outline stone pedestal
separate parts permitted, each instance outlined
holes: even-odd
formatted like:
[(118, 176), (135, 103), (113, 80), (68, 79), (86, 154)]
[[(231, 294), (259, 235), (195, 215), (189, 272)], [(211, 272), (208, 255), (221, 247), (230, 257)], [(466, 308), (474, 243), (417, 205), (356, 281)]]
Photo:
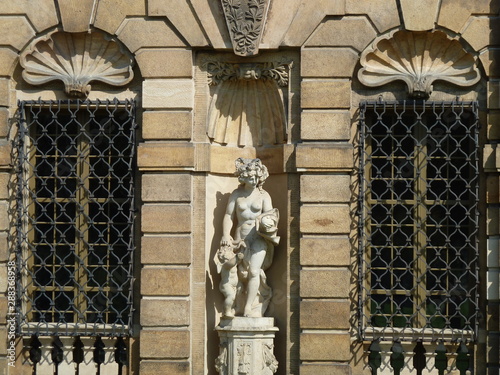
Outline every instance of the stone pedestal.
[(242, 374), (257, 375), (272, 375), (277, 371), (278, 363), (274, 355), (274, 342), (275, 332), (279, 330), (274, 325), (274, 318), (262, 317), (258, 318), (244, 317), (235, 317), (231, 319), (221, 319), (220, 324), (215, 328), (218, 332), (220, 340), (220, 353), (216, 361), (216, 368), (220, 375), (238, 375)]

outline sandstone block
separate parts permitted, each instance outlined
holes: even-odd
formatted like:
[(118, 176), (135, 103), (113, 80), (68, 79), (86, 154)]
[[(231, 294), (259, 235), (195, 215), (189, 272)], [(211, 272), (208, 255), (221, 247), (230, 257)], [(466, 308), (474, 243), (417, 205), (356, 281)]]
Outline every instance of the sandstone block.
[(8, 236), (6, 232), (0, 232), (0, 262), (4, 262), (8, 260), (9, 258), (10, 250), (8, 244)]
[(94, 4), (94, 0), (68, 0), (64, 1), (58, 2), (63, 30), (67, 32), (85, 32), (89, 30), (89, 24), (91, 20)]
[(499, 176), (497, 175), (488, 175), (486, 181), (486, 199), (487, 203), (495, 204), (500, 203), (499, 190), (500, 186), (499, 185)]
[(143, 236), (141, 240), (141, 262), (144, 264), (191, 264), (191, 238), (187, 236)]
[(175, 1), (175, 2), (159, 0), (148, 0), (148, 14), (152, 16), (166, 16), (183, 37), (189, 44), (191, 46), (198, 46), (196, 47), (206, 46), (209, 44), (205, 37), (196, 17), (193, 13), (190, 5), (188, 1)]
[(7, 79), (0, 79), (0, 106), (9, 106), (10, 100), (10, 81)]
[(140, 49), (136, 55), (136, 59), (141, 71), (142, 78), (155, 78), (168, 77), (172, 78), (177, 77), (192, 77), (193, 73), (192, 62), (192, 51), (185, 49)]
[(0, 231), (6, 231), (8, 230), (10, 226), (9, 216), (9, 205), (7, 201), (0, 201)]
[(341, 46), (344, 47), (349, 46), (360, 52), (375, 38), (377, 34), (366, 17), (344, 17), (340, 19), (330, 19), (321, 24), (318, 29), (314, 34), (307, 42), (304, 46), (311, 47)]
[(300, 325), (302, 329), (349, 329), (350, 325), (351, 311), (350, 301), (318, 300), (302, 300), (300, 306)]
[(140, 374), (143, 375), (190, 375), (190, 363), (187, 361), (141, 361), (140, 366)]
[[(286, 33), (283, 45), (291, 46), (302, 46), (307, 39), (324, 19), (328, 15), (341, 15), (345, 14), (344, 1), (339, 1), (319, 0), (317, 1), (302, 1), (299, 6), (291, 24)], [(291, 10), (288, 4), (285, 5), (287, 10)]]
[[(221, 13), (219, 2), (208, 2), (205, 0), (191, 0), (190, 2), (211, 44), (215, 49), (226, 48), (232, 49), (231, 41), (225, 20)], [(214, 14), (222, 15), (219, 17), (214, 17)]]
[(144, 299), (143, 299), (141, 301), (141, 307), (140, 322), (142, 326), (186, 326), (190, 324), (190, 305), (189, 301), (183, 300)]
[(349, 334), (345, 333), (302, 333), (300, 339), (300, 359), (303, 361), (347, 361), (351, 359), (350, 346), (350, 338)]
[(5, 32), (5, 31), (0, 34), (0, 45), (8, 45), (15, 49), (19, 51), (23, 49), (26, 44), (34, 37), (35, 33), (33, 29), (30, 25), (27, 19), (23, 16), (6, 16), (2, 18), (2, 30), (10, 30), (10, 32)]
[(472, 21), (468, 25), (464, 31), (463, 30), (462, 37), (475, 49), (473, 50), (479, 51), (483, 48), (490, 45), (496, 45), (500, 44), (500, 36), (493, 32), (484, 32), (490, 30), (497, 30), (500, 26), (500, 18), (498, 17), (491, 18), (487, 17), (472, 17)]
[(0, 14), (13, 14), (11, 15), (27, 14), (28, 18), (35, 28), (38, 33), (53, 26), (57, 25), (59, 21), (57, 15), (54, 0), (37, 0), (36, 6), (33, 6), (33, 0), (18, 0), (16, 1), (0, 1)]
[(349, 206), (346, 204), (318, 205), (308, 204), (306, 205), (302, 205), (300, 209), (300, 228), (302, 233), (316, 233), (325, 234), (323, 233), (335, 234), (350, 233), (351, 220), (349, 210)]
[(194, 85), (192, 79), (151, 79), (143, 81), (143, 108), (182, 109), (192, 109), (194, 101)]
[(400, 22), (398, 8), (396, 0), (346, 0), (346, 14), (366, 14), (373, 23), (379, 32), (383, 32), (394, 27), (399, 26)]
[[(8, 270), (5, 264), (0, 264), (0, 293), (3, 294), (7, 292), (8, 282), (7, 283)], [(1, 354), (1, 350), (0, 352)]]
[(499, 207), (495, 206), (490, 206), (487, 208), (486, 223), (486, 229), (487, 233), (486, 234), (490, 236), (495, 235), (499, 235), (500, 233), (500, 228), (499, 223), (500, 225), (499, 216)]
[(300, 240), (300, 263), (304, 266), (348, 266), (351, 262), (351, 245), (348, 236), (339, 236), (317, 237), (303, 236)]
[(270, 173), (283, 173), (284, 169), (284, 150), (283, 146), (275, 147), (267, 147), (259, 148), (247, 147), (243, 148), (226, 146), (224, 147), (210, 147), (209, 151), (210, 165), (210, 171), (216, 173), (234, 173), (234, 162), (238, 157), (251, 158), (260, 158), (264, 164), (268, 169)]
[(351, 133), (351, 122), (350, 113), (347, 111), (332, 111), (322, 110), (320, 111), (308, 110), (301, 113), (301, 139), (306, 140), (349, 140)]
[[(277, 49), (281, 44), (288, 31), (290, 26), (294, 19), (301, 3), (301, 0), (273, 0), (273, 6), (269, 9), (267, 17), (267, 24), (274, 26), (264, 28), (264, 32), (262, 37), (261, 46), (264, 45)], [(283, 13), (282, 9), (287, 9), (287, 11)]]
[(140, 169), (159, 170), (166, 170), (171, 169), (175, 170), (179, 169), (192, 168), (194, 167), (194, 159), (195, 149), (192, 143), (150, 143), (148, 144), (141, 144), (138, 148), (138, 165)]
[(349, 108), (351, 101), (351, 85), (349, 80), (305, 80), (301, 84), (301, 104), (303, 109), (314, 108)]
[(488, 114), (488, 118), (487, 122), (488, 126), (487, 131), (487, 136), (488, 140), (499, 140), (500, 138), (500, 111), (491, 110)]
[(122, 0), (118, 1), (114, 0), (99, 0), (95, 19), (94, 26), (114, 35), (121, 24), (127, 16), (142, 16), (146, 14), (145, 1), (129, 0)]
[(17, 53), (12, 50), (9, 48), (0, 48), (0, 75), (3, 76), (11, 76), (13, 73), (14, 66), (17, 61)]
[[(9, 112), (7, 108), (0, 108), (0, 137), (7, 137), (9, 133), (10, 129), (9, 118)], [(0, 185), (0, 189), (2, 188)], [(1, 55), (0, 58), (1, 60)]]
[(190, 352), (190, 333), (184, 330), (180, 331), (143, 330), (140, 331), (140, 354), (141, 358), (189, 358)]
[(7, 297), (2, 297), (4, 296), (0, 297), (0, 324), (5, 324), (8, 311), (8, 302)]
[(351, 176), (344, 174), (304, 174), (300, 176), (301, 196), (301, 202), (333, 203), (336, 202), (350, 202), (351, 198)]
[(333, 363), (335, 364), (306, 364), (308, 363), (300, 365), (300, 375), (319, 375), (323, 374), (346, 375), (351, 375), (351, 370), (349, 365), (347, 364)]
[(306, 298), (347, 298), (349, 294), (351, 272), (344, 268), (334, 269), (313, 269), (305, 268), (301, 271), (300, 278), (300, 293), (301, 297)]
[(189, 233), (191, 230), (191, 206), (186, 204), (168, 205), (162, 205), (146, 204), (142, 206), (142, 231), (148, 233)]
[(418, 2), (411, 0), (400, 0), (400, 6), (401, 6), (404, 23), (406, 29), (412, 31), (424, 31), (433, 29), (437, 18), (440, 2), (440, 0), (422, 0)]
[(144, 111), (143, 116), (142, 135), (144, 139), (182, 139), (189, 140), (192, 136), (193, 113), (190, 111)]
[(10, 180), (12, 177), (10, 173), (0, 173), (0, 199), (9, 199), (10, 197), (9, 192), (9, 188)]
[(128, 48), (133, 53), (141, 48), (156, 47), (185, 47), (185, 43), (181, 40), (166, 22), (162, 20), (156, 20), (140, 18), (131, 18), (125, 20), (120, 28), (117, 32), (118, 37)]
[(2, 169), (9, 168), (12, 163), (11, 156), (11, 145), (8, 141), (4, 140), (0, 140), (0, 169)]
[(359, 59), (358, 54), (350, 48), (306, 48), (301, 51), (301, 74), (303, 78), (312, 77), (322, 77), (326, 78), (333, 77), (352, 77), (354, 69)]
[(438, 20), (438, 24), (447, 28), (457, 33), (461, 31), (469, 18), (471, 14), (497, 14), (499, 10), (499, 4), (491, 1), (492, 0), (477, 0), (473, 2), (466, 0), (442, 0)]
[(142, 197), (143, 201), (148, 202), (156, 201), (157, 202), (191, 202), (191, 176), (187, 174), (144, 174), (142, 177)]
[(186, 268), (154, 268), (144, 267), (141, 271), (141, 294), (149, 296), (188, 296), (190, 292), (190, 270)]
[(489, 48), (479, 55), (479, 59), (480, 59), (486, 72), (486, 75), (492, 78), (500, 78), (500, 49), (496, 48)]
[(350, 171), (353, 166), (353, 145), (346, 143), (331, 143), (327, 144), (313, 143), (309, 144), (303, 143), (297, 145), (296, 152), (296, 167), (301, 171), (319, 171), (323, 170), (334, 171)]

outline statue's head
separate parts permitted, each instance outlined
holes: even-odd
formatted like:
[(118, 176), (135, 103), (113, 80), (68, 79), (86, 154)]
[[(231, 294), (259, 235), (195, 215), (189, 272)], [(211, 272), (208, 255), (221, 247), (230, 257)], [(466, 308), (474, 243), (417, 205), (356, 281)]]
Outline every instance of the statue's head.
[(263, 184), (269, 175), (266, 165), (263, 165), (260, 159), (254, 159), (238, 158), (235, 162), (236, 170), (235, 175), (238, 176), (240, 183), (243, 183), (243, 179), (251, 174), (255, 174), (258, 179), (257, 188), (261, 189)]

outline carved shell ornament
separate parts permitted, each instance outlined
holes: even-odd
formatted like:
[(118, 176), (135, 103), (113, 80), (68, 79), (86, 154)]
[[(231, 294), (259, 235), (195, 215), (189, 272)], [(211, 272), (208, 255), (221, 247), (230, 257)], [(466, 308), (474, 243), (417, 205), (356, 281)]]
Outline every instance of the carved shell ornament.
[(440, 31), (424, 32), (397, 31), (386, 36), (376, 39), (371, 46), (362, 53), (360, 62), (362, 66), (358, 74), (359, 81), (367, 86), (374, 87), (380, 86), (394, 81), (401, 80), (407, 84), (410, 95), (417, 97), (428, 97), (432, 90), (432, 83), (438, 80), (445, 81), (460, 86), (471, 86), (479, 81), (480, 76), (475, 57), (466, 51), (457, 40), (448, 38), (446, 34)]
[(213, 61), (204, 64), (207, 70), (208, 84), (214, 88), (209, 110), (207, 134), (212, 141), (223, 145), (252, 146), (258, 146), (280, 144), (284, 143), (286, 138), (286, 114), (283, 96), (280, 88), (285, 87), (289, 84), (289, 72), (293, 65), (292, 62), (241, 63), (237, 64)]
[(100, 32), (84, 33), (68, 33), (57, 31), (33, 41), (27, 49), (21, 54), (20, 63), (24, 69), (22, 75), (25, 81), (34, 85), (40, 85), (57, 79), (64, 83), (66, 93), (71, 96), (77, 96), (88, 95), (91, 89), (90, 82), (98, 81), (115, 86), (125, 85), (133, 79), (132, 67), (134, 62), (132, 56), (122, 49), (118, 43)]

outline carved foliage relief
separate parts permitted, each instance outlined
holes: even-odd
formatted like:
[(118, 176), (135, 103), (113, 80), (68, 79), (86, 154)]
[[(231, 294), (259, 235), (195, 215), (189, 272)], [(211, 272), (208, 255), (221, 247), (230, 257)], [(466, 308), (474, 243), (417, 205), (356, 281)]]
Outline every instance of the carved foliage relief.
[(257, 54), (266, 18), (270, 0), (222, 0), (222, 5), (227, 24), (232, 41), (234, 53), (240, 56), (251, 56)]
[(439, 31), (423, 32), (397, 31), (376, 39), (371, 46), (364, 51), (361, 56), (361, 68), (358, 74), (359, 79), (364, 85), (372, 87), (380, 86), (400, 79), (406, 83), (410, 94), (415, 97), (428, 97), (432, 90), (432, 83), (438, 80), (445, 81), (460, 86), (471, 86), (479, 81), (480, 75), (474, 56), (464, 50), (459, 41), (450, 38), (444, 33)]
[(226, 145), (249, 146), (258, 146), (284, 143), (286, 138), (286, 122), (285, 107), (281, 89), (289, 85), (289, 72), (293, 63), (244, 63), (236, 64), (220, 62), (206, 62), (205, 66), (207, 70), (209, 84), (214, 88), (209, 110), (207, 134), (214, 142)]
[(133, 79), (133, 57), (126, 52), (113, 40), (100, 32), (84, 33), (68, 33), (56, 31), (35, 40), (31, 44), (21, 55), (20, 62), (24, 69), (22, 74), (25, 81), (34, 85), (40, 85), (57, 79), (64, 83), (66, 94), (73, 96), (88, 95), (91, 89), (90, 82), (99, 81), (116, 86), (125, 85)]

